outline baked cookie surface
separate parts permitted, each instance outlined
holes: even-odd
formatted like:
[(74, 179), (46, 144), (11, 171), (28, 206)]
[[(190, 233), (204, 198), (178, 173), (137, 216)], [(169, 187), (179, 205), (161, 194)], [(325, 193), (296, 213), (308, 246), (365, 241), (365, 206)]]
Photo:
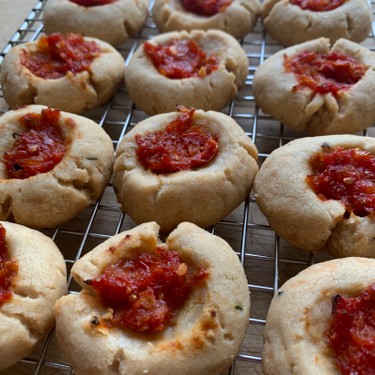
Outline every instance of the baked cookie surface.
[[(101, 194), (108, 182), (112, 171), (114, 153), (111, 139), (99, 125), (93, 121), (83, 117), (56, 110), (49, 110), (43, 106), (32, 105), (13, 111), (9, 111), (0, 118), (0, 151), (2, 158), (0, 165), (0, 219), (5, 220), (12, 219), (17, 222), (35, 228), (54, 227), (72, 218), (95, 201)], [(25, 116), (40, 116), (43, 110), (59, 112), (57, 126), (62, 132), (62, 142), (65, 147), (62, 159), (53, 168), (46, 172), (33, 175), (11, 178), (4, 161), (4, 155), (10, 151), (17, 140), (27, 129), (23, 123)], [(19, 173), (23, 167), (13, 165)], [(30, 150), (31, 157), (38, 148)]]
[(148, 14), (148, 0), (117, 0), (105, 5), (93, 6), (85, 7), (68, 0), (49, 0), (45, 7), (43, 18), (44, 31), (48, 34), (56, 32), (69, 33), (77, 33), (92, 37), (97, 38), (113, 45), (117, 45), (123, 43), (130, 37), (136, 36), (143, 26)]
[(238, 124), (232, 119), (221, 113), (211, 111), (205, 112), (197, 109), (192, 116), (193, 125), (218, 138), (217, 142), (218, 146), (217, 152), (211, 160), (197, 168), (177, 171), (170, 173), (156, 173), (141, 164), (137, 155), (137, 146), (136, 137), (165, 130), (168, 125), (180, 116), (179, 112), (158, 115), (149, 118), (137, 124), (123, 139), (117, 149), (113, 178), (113, 183), (120, 203), (123, 209), (137, 224), (148, 221), (157, 221), (163, 231), (168, 231), (174, 228), (182, 221), (190, 221), (202, 227), (207, 227), (217, 222), (228, 214), (244, 200), (250, 192), (254, 177), (257, 172), (257, 151), (250, 139)]
[[(146, 373), (151, 375), (162, 374), (207, 374), (220, 375), (229, 367), (238, 351), (248, 325), (249, 307), (249, 293), (245, 274), (236, 254), (225, 241), (189, 223), (182, 223), (169, 236), (163, 245), (158, 238), (158, 225), (154, 223), (147, 223), (112, 237), (87, 254), (74, 265), (72, 271), (73, 276), (83, 289), (80, 293), (62, 298), (55, 304), (56, 330), (59, 344), (72, 365), (77, 374), (134, 374)], [(126, 257), (133, 257), (143, 253), (152, 252), (156, 246), (166, 247), (171, 251), (175, 251), (189, 267), (206, 267), (209, 276), (200, 284), (195, 287), (175, 317), (174, 324), (154, 335), (140, 333), (121, 327), (108, 327), (102, 323), (108, 316), (108, 310), (101, 305), (87, 281), (97, 278), (103, 271), (104, 267)]]
[[(254, 78), (253, 87), (256, 103), (264, 112), (291, 128), (298, 131), (305, 131), (313, 135), (338, 134), (355, 133), (374, 124), (375, 118), (375, 99), (372, 94), (372, 89), (375, 84), (375, 54), (367, 48), (353, 42), (343, 39), (338, 40), (331, 48), (328, 39), (320, 38), (278, 51), (257, 68)], [(314, 87), (299, 84), (298, 76), (294, 72), (287, 69), (286, 65), (287, 59), (292, 59), (308, 53), (332, 59), (332, 71), (319, 73), (319, 79), (323, 79), (326, 85), (338, 85), (339, 91), (322, 91), (318, 86)], [(333, 60), (339, 55), (344, 57), (348, 61), (346, 66), (358, 66), (364, 73), (358, 81), (356, 68), (352, 71), (348, 70), (344, 73), (339, 71), (340, 65)], [(343, 73), (352, 79), (349, 86), (344, 85)], [(311, 78), (307, 73), (306, 77)]]
[[(129, 95), (138, 107), (150, 115), (174, 111), (179, 104), (206, 110), (220, 110), (225, 107), (243, 85), (246, 79), (248, 70), (248, 60), (244, 51), (238, 42), (231, 36), (223, 32), (216, 30), (203, 31), (199, 30), (194, 30), (189, 33), (185, 31), (162, 34), (152, 38), (149, 42), (153, 45), (165, 46), (174, 41), (195, 41), (205, 54), (218, 60), (218, 68), (207, 75), (173, 79), (161, 74), (146, 53), (143, 44), (134, 54), (125, 70), (125, 80)], [(181, 59), (185, 59), (185, 55)]]
[(321, 37), (327, 37), (332, 44), (338, 39), (343, 38), (357, 42), (361, 42), (370, 34), (372, 18), (370, 8), (366, 0), (345, 0), (342, 5), (334, 9), (326, 11), (312, 11), (293, 4), (288, 0), (265, 0), (262, 6), (262, 18), (264, 27), (267, 33), (274, 39), (283, 45), (288, 46), (300, 43)]
[[(59, 75), (56, 79), (34, 74), (23, 62), (28, 60), (30, 55), (36, 54), (45, 49), (46, 40), (52, 41), (61, 34), (55, 34), (49, 37), (42, 37), (43, 41), (29, 42), (15, 46), (7, 53), (2, 64), (1, 73), (2, 88), (6, 102), (12, 109), (31, 104), (42, 104), (73, 113), (81, 113), (99, 106), (107, 102), (116, 92), (123, 80), (124, 72), (124, 61), (120, 53), (107, 43), (97, 39), (89, 38), (83, 38), (83, 42), (94, 44), (97, 51), (87, 69), (78, 72), (74, 72), (75, 62), (66, 62), (71, 66), (64, 75)], [(62, 41), (61, 45), (62, 51), (57, 53), (64, 55), (65, 44), (68, 37), (74, 38), (73, 44), (81, 45), (76, 39), (81, 37), (75, 34), (69, 34), (69, 36), (61, 37)], [(78, 63), (86, 57), (81, 53), (76, 54)]]
[[(310, 251), (321, 251), (325, 250), (335, 257), (360, 256), (371, 258), (375, 257), (375, 223), (371, 208), (365, 213), (361, 212), (357, 214), (356, 210), (345, 205), (341, 200), (318, 196), (307, 180), (314, 172), (311, 162), (315, 155), (323, 156), (341, 147), (345, 150), (355, 150), (368, 152), (370, 160), (375, 155), (375, 140), (370, 137), (366, 137), (350, 135), (337, 135), (335, 136), (308, 137), (293, 141), (272, 152), (262, 165), (254, 181), (254, 190), (257, 204), (268, 219), (270, 225), (279, 235), (299, 248)], [(344, 196), (345, 190), (349, 191), (351, 182), (349, 175), (345, 176), (339, 176), (333, 184)], [(370, 167), (367, 171), (369, 187), (373, 185), (373, 181), (375, 171)], [(349, 161), (349, 168), (344, 169), (360, 173), (360, 168)], [(357, 181), (356, 185), (361, 185), (364, 178)], [(371, 198), (371, 193), (362, 195)]]
[(211, 16), (202, 16), (186, 10), (181, 0), (156, 0), (152, 9), (154, 21), (161, 32), (165, 32), (179, 30), (187, 30), (202, 29), (200, 30), (216, 29), (224, 31), (232, 35), (236, 38), (243, 37), (252, 30), (260, 13), (260, 4), (258, 0), (234, 0), (223, 10)]
[(57, 299), (67, 293), (66, 268), (63, 257), (54, 243), (50, 238), (39, 232), (21, 225), (2, 221), (0, 223), (5, 229), (5, 243), (7, 247), (10, 259), (14, 260), (19, 268), (11, 284), (12, 297), (0, 305), (0, 370), (7, 368), (31, 353), (35, 345), (47, 335), (54, 323), (53, 306)]
[(337, 294), (346, 297), (357, 297), (362, 291), (375, 282), (375, 260), (373, 259), (351, 257), (343, 259), (333, 260), (314, 265), (303, 271), (285, 283), (274, 296), (266, 319), (265, 336), (265, 345), (263, 353), (263, 370), (265, 375), (303, 375), (328, 374), (337, 375), (341, 374), (335, 364), (335, 356), (331, 354), (326, 345), (324, 334), (328, 326), (332, 311), (332, 300)]

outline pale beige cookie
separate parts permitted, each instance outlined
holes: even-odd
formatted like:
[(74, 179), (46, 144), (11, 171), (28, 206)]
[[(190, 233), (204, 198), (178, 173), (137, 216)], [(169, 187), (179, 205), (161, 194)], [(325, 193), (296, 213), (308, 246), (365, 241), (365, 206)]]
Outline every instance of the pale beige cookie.
[(178, 112), (153, 116), (139, 123), (125, 136), (117, 149), (113, 178), (113, 183), (120, 203), (123, 209), (137, 224), (148, 221), (157, 221), (163, 231), (168, 231), (174, 228), (182, 221), (190, 221), (202, 227), (207, 227), (214, 224), (226, 216), (242, 202), (249, 195), (257, 169), (257, 151), (250, 139), (238, 124), (228, 116), (217, 112), (196, 110), (193, 116), (193, 123), (214, 136), (218, 135), (218, 151), (212, 160), (197, 169), (180, 171), (164, 174), (157, 174), (143, 166), (140, 162), (136, 154), (137, 145), (135, 139), (136, 134), (144, 135), (165, 129), (169, 123), (177, 118)]
[(205, 110), (221, 110), (226, 106), (244, 84), (248, 73), (248, 60), (244, 51), (238, 42), (231, 36), (218, 30), (203, 31), (199, 30), (194, 30), (189, 33), (185, 31), (162, 34), (151, 39), (150, 43), (164, 45), (174, 40), (195, 40), (203, 51), (209, 56), (213, 55), (219, 59), (219, 68), (204, 77), (195, 77), (179, 79), (171, 79), (160, 73), (151, 60), (146, 54), (142, 44), (130, 60), (125, 72), (125, 80), (129, 95), (138, 107), (150, 115), (174, 111), (178, 104)]
[[(72, 218), (91, 204), (100, 196), (111, 176), (114, 154), (112, 143), (110, 138), (98, 124), (91, 120), (77, 115), (61, 112), (59, 122), (62, 132), (66, 149), (63, 159), (50, 171), (23, 179), (9, 178), (3, 159), (0, 163), (0, 219), (4, 220), (13, 219), (17, 222), (35, 228), (54, 227)], [(0, 118), (0, 156), (11, 149), (16, 137), (14, 135), (21, 134), (26, 130), (20, 122), (20, 118), (27, 114), (34, 113), (40, 113), (44, 106), (31, 105), (14, 111), (9, 111)]]
[(260, 4), (258, 0), (233, 0), (231, 4), (223, 10), (214, 15), (206, 17), (185, 10), (181, 0), (156, 0), (152, 9), (154, 21), (161, 32), (180, 30), (189, 30), (199, 29), (203, 30), (216, 29), (224, 31), (232, 35), (237, 38), (242, 38), (252, 30), (260, 13)]
[[(74, 265), (72, 271), (73, 276), (83, 289), (80, 293), (61, 298), (55, 305), (56, 331), (59, 344), (78, 375), (98, 375), (103, 374), (134, 375), (139, 374), (162, 375), (221, 375), (230, 366), (238, 351), (248, 325), (249, 309), (249, 294), (246, 277), (236, 254), (224, 240), (209, 233), (190, 223), (182, 223), (169, 236), (164, 245), (158, 238), (158, 225), (154, 223), (147, 223), (112, 237), (87, 254)], [(85, 281), (100, 276), (105, 266), (112, 264), (126, 257), (131, 257), (152, 251), (157, 245), (166, 246), (172, 251), (176, 251), (184, 262), (190, 267), (206, 267), (209, 276), (200, 284), (195, 287), (182, 307), (177, 313), (174, 325), (168, 327), (161, 332), (153, 335), (136, 333), (128, 329), (117, 327), (108, 328), (99, 321), (108, 317), (108, 310), (99, 303), (95, 294)]]
[[(270, 57), (258, 67), (254, 77), (253, 87), (256, 103), (263, 111), (284, 124), (297, 131), (305, 131), (313, 135), (338, 134), (355, 133), (368, 127), (375, 123), (375, 97), (372, 93), (375, 82), (375, 53), (358, 44), (341, 38), (330, 48), (329, 39), (321, 38), (303, 43), (280, 51)], [(316, 93), (308, 87), (296, 87), (298, 82), (294, 73), (285, 70), (284, 60), (286, 56), (292, 58), (302, 51), (309, 51), (319, 53), (335, 52), (349, 56), (365, 66), (365, 73), (363, 77), (348, 89), (340, 90), (336, 96), (331, 93)]]
[(42, 104), (73, 113), (81, 113), (99, 106), (107, 102), (116, 92), (123, 80), (124, 72), (124, 61), (120, 53), (107, 43), (94, 38), (83, 38), (87, 41), (94, 41), (102, 51), (92, 62), (89, 69), (78, 73), (68, 71), (65, 76), (55, 79), (47, 79), (34, 75), (21, 61), (25, 52), (32, 53), (38, 52), (38, 41), (21, 44), (14, 47), (7, 53), (1, 67), (1, 76), (2, 88), (6, 102), (12, 109), (29, 104)]
[(271, 37), (283, 45), (288, 46), (321, 37), (326, 37), (333, 43), (338, 39), (343, 38), (357, 42), (361, 42), (369, 35), (371, 28), (372, 16), (370, 7), (367, 0), (347, 0), (340, 6), (332, 10), (319, 12), (315, 11), (305, 10), (296, 5), (291, 4), (288, 0), (265, 0), (262, 6), (262, 14), (263, 24), (266, 31)]
[(371, 284), (375, 282), (375, 259), (353, 258), (333, 260), (314, 265), (303, 271), (285, 283), (274, 296), (267, 315), (265, 331), (265, 344), (263, 354), (263, 370), (265, 375), (313, 375), (320, 374), (341, 375), (334, 363), (334, 357), (330, 354), (325, 341), (324, 332), (327, 328), (332, 311), (332, 298), (339, 294), (345, 297), (356, 297)]
[(340, 201), (331, 199), (321, 199), (313, 190), (307, 182), (307, 176), (312, 174), (311, 159), (316, 153), (323, 153), (341, 146), (345, 149), (358, 149), (375, 154), (375, 138), (351, 135), (338, 135), (334, 136), (309, 137), (295, 140), (272, 152), (263, 164), (255, 179), (254, 190), (257, 204), (268, 219), (270, 225), (279, 235), (299, 248), (310, 251), (327, 251), (336, 257), (358, 256), (375, 258), (375, 222), (372, 214), (361, 217), (347, 211), (345, 207)]
[(58, 248), (50, 238), (39, 232), (20, 225), (7, 222), (0, 222), (6, 231), (5, 241), (9, 254), (9, 258), (15, 260), (19, 270), (12, 282), (12, 297), (0, 306), (0, 371), (14, 364), (32, 352), (35, 345), (47, 336), (54, 323), (53, 306), (57, 299), (67, 293), (66, 270), (65, 262)]
[(56, 32), (68, 33), (73, 32), (100, 39), (113, 45), (117, 45), (125, 42), (129, 37), (133, 37), (137, 35), (143, 26), (148, 14), (148, 0), (117, 0), (112, 3), (104, 5), (87, 7), (76, 4), (68, 0), (49, 0), (45, 7), (43, 18), (44, 31), (48, 34)]

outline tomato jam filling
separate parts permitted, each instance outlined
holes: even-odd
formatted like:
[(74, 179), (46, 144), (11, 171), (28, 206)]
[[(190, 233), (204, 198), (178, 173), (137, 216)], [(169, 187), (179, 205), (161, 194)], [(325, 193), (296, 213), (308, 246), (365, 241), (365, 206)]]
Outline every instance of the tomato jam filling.
[(292, 57), (284, 56), (284, 66), (287, 72), (292, 72), (296, 76), (298, 83), (294, 88), (294, 90), (300, 89), (306, 87), (311, 89), (316, 93), (324, 94), (331, 93), (336, 97), (340, 90), (346, 90), (350, 88), (364, 76), (367, 68), (364, 64), (358, 62), (350, 56), (334, 52), (326, 53), (318, 53), (310, 51), (303, 51)]
[(205, 16), (212, 16), (220, 12), (223, 12), (232, 2), (232, 0), (182, 0), (183, 5), (186, 11), (194, 13), (198, 15)]
[(333, 298), (332, 315), (325, 336), (328, 346), (332, 352), (337, 366), (340, 371), (343, 375), (364, 375), (375, 374), (375, 284), (371, 284), (357, 297), (351, 297), (347, 298), (337, 295)]
[(96, 6), (105, 5), (113, 3), (118, 0), (68, 0), (76, 4), (81, 6), (88, 7)]
[(8, 249), (5, 241), (6, 232), (5, 228), (0, 224), (0, 306), (7, 301), (12, 297), (12, 291), (11, 289), (12, 281), (18, 272), (18, 266), (15, 260), (9, 259), (8, 253)]
[(318, 196), (322, 199), (334, 199), (342, 202), (348, 212), (353, 212), (355, 215), (363, 217), (375, 212), (375, 157), (371, 153), (357, 149), (346, 149), (338, 147), (322, 153), (318, 153), (311, 158), (310, 163), (313, 173), (307, 177), (307, 182)]
[(300, 8), (304, 10), (308, 10), (318, 12), (322, 12), (329, 11), (335, 9), (344, 4), (346, 0), (290, 0), (291, 4), (299, 6)]
[(20, 134), (14, 134), (15, 140), (12, 149), (3, 155), (3, 161), (7, 169), (9, 178), (13, 178), (24, 179), (40, 173), (46, 173), (55, 167), (63, 158), (65, 151), (65, 147), (59, 123), (60, 111), (55, 109), (44, 109), (39, 113), (29, 113), (20, 118), (20, 122), (27, 131)]
[(24, 50), (21, 56), (21, 63), (27, 68), (36, 76), (46, 79), (57, 79), (65, 76), (67, 72), (78, 73), (85, 70), (89, 71), (93, 60), (101, 53), (100, 47), (93, 41), (86, 41), (81, 35), (75, 34), (70, 34), (64, 35), (59, 33), (55, 33), (41, 38), (37, 43), (38, 52), (28, 52)]
[(161, 247), (156, 247), (154, 251), (141, 254), (133, 258), (125, 258), (106, 267), (101, 276), (87, 281), (97, 294), (101, 302), (105, 307), (113, 309), (113, 316), (109, 322), (105, 321), (104, 324), (114, 325), (149, 334), (160, 332), (173, 323), (173, 319), (177, 313), (191, 293), (194, 287), (208, 277), (208, 272), (202, 267), (192, 270), (182, 261), (177, 252)]
[(219, 61), (217, 57), (213, 56), (207, 56), (195, 40), (173, 40), (167, 45), (152, 44), (148, 42), (144, 42), (143, 47), (146, 53), (152, 61), (156, 69), (163, 75), (172, 79), (178, 79), (196, 77), (203, 78), (219, 68)]
[(193, 124), (193, 119), (194, 109), (187, 109), (182, 106), (178, 108), (181, 112), (176, 119), (170, 122), (167, 126), (165, 130), (143, 135), (136, 134), (135, 138), (137, 145), (136, 153), (139, 161), (145, 168), (157, 173), (170, 173), (183, 170), (192, 170), (207, 164), (216, 154), (218, 150), (218, 146), (217, 137), (214, 137), (209, 133), (200, 127)]

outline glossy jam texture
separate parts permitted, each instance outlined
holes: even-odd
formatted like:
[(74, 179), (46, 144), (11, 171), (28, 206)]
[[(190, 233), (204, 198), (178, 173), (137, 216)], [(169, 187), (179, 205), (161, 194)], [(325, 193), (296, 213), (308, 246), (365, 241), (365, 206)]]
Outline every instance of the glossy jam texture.
[(42, 173), (46, 173), (55, 167), (62, 159), (65, 153), (65, 147), (63, 138), (59, 124), (60, 111), (55, 109), (48, 108), (41, 111), (41, 113), (29, 113), (20, 118), (20, 122), (26, 130), (20, 134), (14, 134), (15, 139), (12, 149), (4, 153), (3, 158), (8, 174), (8, 178), (13, 178), (24, 179)]
[(59, 33), (55, 33), (41, 38), (37, 44), (38, 49), (37, 52), (27, 52), (25, 49), (21, 55), (21, 63), (27, 68), (36, 76), (46, 79), (57, 79), (65, 76), (68, 72), (77, 73), (90, 70), (90, 66), (95, 58), (99, 56), (101, 50), (95, 41), (87, 41), (81, 35), (75, 34), (70, 34), (64, 35)]
[(13, 279), (15, 278), (18, 272), (18, 266), (15, 260), (9, 259), (8, 250), (5, 237), (6, 237), (6, 231), (4, 227), (0, 223), (0, 306), (7, 301), (12, 297), (12, 291), (11, 287)]
[(299, 6), (300, 8), (304, 10), (308, 10), (318, 12), (323, 12), (332, 10), (337, 8), (344, 4), (347, 0), (290, 0), (291, 4)]
[(144, 135), (136, 134), (135, 138), (137, 145), (136, 153), (139, 161), (146, 169), (149, 169), (155, 173), (170, 173), (185, 170), (192, 170), (203, 166), (213, 159), (218, 151), (218, 145), (217, 138), (213, 136), (202, 128), (193, 124), (193, 119), (194, 109), (187, 109), (180, 106), (181, 113), (171, 122), (167, 126), (164, 130), (146, 134)]
[(198, 15), (207, 17), (212, 16), (220, 12), (223, 12), (232, 2), (232, 0), (182, 0), (182, 3), (186, 11), (194, 13)]
[(206, 54), (195, 40), (173, 40), (168, 44), (164, 45), (154, 44), (145, 41), (143, 45), (144, 50), (160, 73), (165, 76), (172, 79), (179, 79), (197, 77), (203, 78), (219, 68), (219, 59), (214, 56), (207, 56)]
[(371, 153), (357, 149), (345, 149), (341, 147), (337, 147), (324, 152), (318, 153), (311, 158), (310, 163), (312, 170), (312, 174), (307, 177), (307, 182), (318, 196), (322, 199), (332, 199), (340, 201), (345, 206), (347, 211), (359, 216), (363, 217), (375, 212), (375, 157)]
[(81, 6), (88, 7), (104, 5), (110, 4), (115, 2), (118, 0), (68, 0), (76, 4)]
[(332, 315), (327, 329), (325, 333), (325, 337), (337, 367), (342, 375), (366, 375), (375, 374), (375, 284), (372, 284), (357, 297), (350, 297), (346, 298), (338, 295), (333, 298), (333, 302)]
[(367, 69), (365, 65), (356, 61), (355, 59), (347, 55), (341, 54), (335, 52), (325, 53), (318, 53), (310, 51), (303, 51), (292, 57), (284, 56), (284, 66), (286, 71), (294, 73), (297, 79), (298, 83), (294, 88), (294, 90), (305, 88), (310, 88), (316, 93), (324, 94), (331, 93), (336, 97), (340, 91), (349, 89), (363, 77)]
[(100, 277), (87, 281), (97, 294), (101, 302), (105, 307), (113, 309), (113, 318), (108, 322), (103, 323), (122, 327), (146, 334), (152, 334), (163, 331), (167, 326), (173, 324), (173, 319), (195, 287), (203, 282), (208, 276), (208, 272), (203, 268), (192, 270), (182, 261), (177, 252), (169, 250), (163, 247), (158, 247), (152, 252), (145, 252), (133, 258), (126, 258), (106, 267)]

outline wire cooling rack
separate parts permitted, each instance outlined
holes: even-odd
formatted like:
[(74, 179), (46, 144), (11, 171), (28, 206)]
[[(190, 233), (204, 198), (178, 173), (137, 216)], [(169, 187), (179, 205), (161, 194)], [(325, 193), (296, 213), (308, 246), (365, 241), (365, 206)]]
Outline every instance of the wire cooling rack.
[[(285, 281), (313, 263), (328, 259), (325, 255), (314, 255), (297, 250), (277, 236), (269, 227), (267, 221), (258, 208), (252, 195), (223, 220), (209, 230), (226, 240), (237, 253), (245, 269), (251, 294), (251, 315), (245, 339), (239, 354), (227, 375), (261, 374), (261, 355), (263, 344), (263, 332), (267, 310), (273, 294)], [(291, 140), (305, 136), (306, 134), (296, 133), (264, 114), (256, 107), (252, 91), (252, 83), (255, 70), (264, 60), (282, 47), (267, 37), (259, 20), (253, 31), (240, 41), (248, 56), (249, 64), (246, 84), (236, 97), (223, 111), (237, 121), (256, 145), (259, 151), (259, 163), (261, 164), (270, 152)], [(117, 201), (110, 183), (103, 195), (97, 202), (74, 219), (55, 229), (45, 231), (56, 243), (65, 257), (68, 271), (76, 260), (102, 242), (117, 233), (135, 226), (129, 217), (123, 213)], [(112, 101), (107, 105), (86, 113), (85, 116), (94, 120), (110, 135), (116, 148), (123, 135), (147, 115), (135, 107), (126, 93), (126, 88), (122, 86)], [(53, 330), (30, 356), (14, 366), (1, 372), (8, 375), (39, 374), (74, 374), (73, 370), (61, 354)], [(43, 30), (42, 19), (43, 11), (47, 0), (38, 1), (0, 55), (0, 63), (5, 55), (13, 46), (37, 39)], [(158, 33), (152, 18), (152, 2), (150, 2), (150, 13), (145, 26), (139, 36), (130, 40), (118, 49), (127, 63), (141, 42)], [(374, 39), (375, 27), (373, 22), (372, 33), (362, 44), (372, 50), (375, 49)], [(69, 290), (72, 294), (79, 289), (69, 276)], [(373, 136), (375, 128), (369, 128), (363, 134)], [(0, 113), (7, 111), (3, 101)], [(374, 14), (375, 3), (370, 3)]]

